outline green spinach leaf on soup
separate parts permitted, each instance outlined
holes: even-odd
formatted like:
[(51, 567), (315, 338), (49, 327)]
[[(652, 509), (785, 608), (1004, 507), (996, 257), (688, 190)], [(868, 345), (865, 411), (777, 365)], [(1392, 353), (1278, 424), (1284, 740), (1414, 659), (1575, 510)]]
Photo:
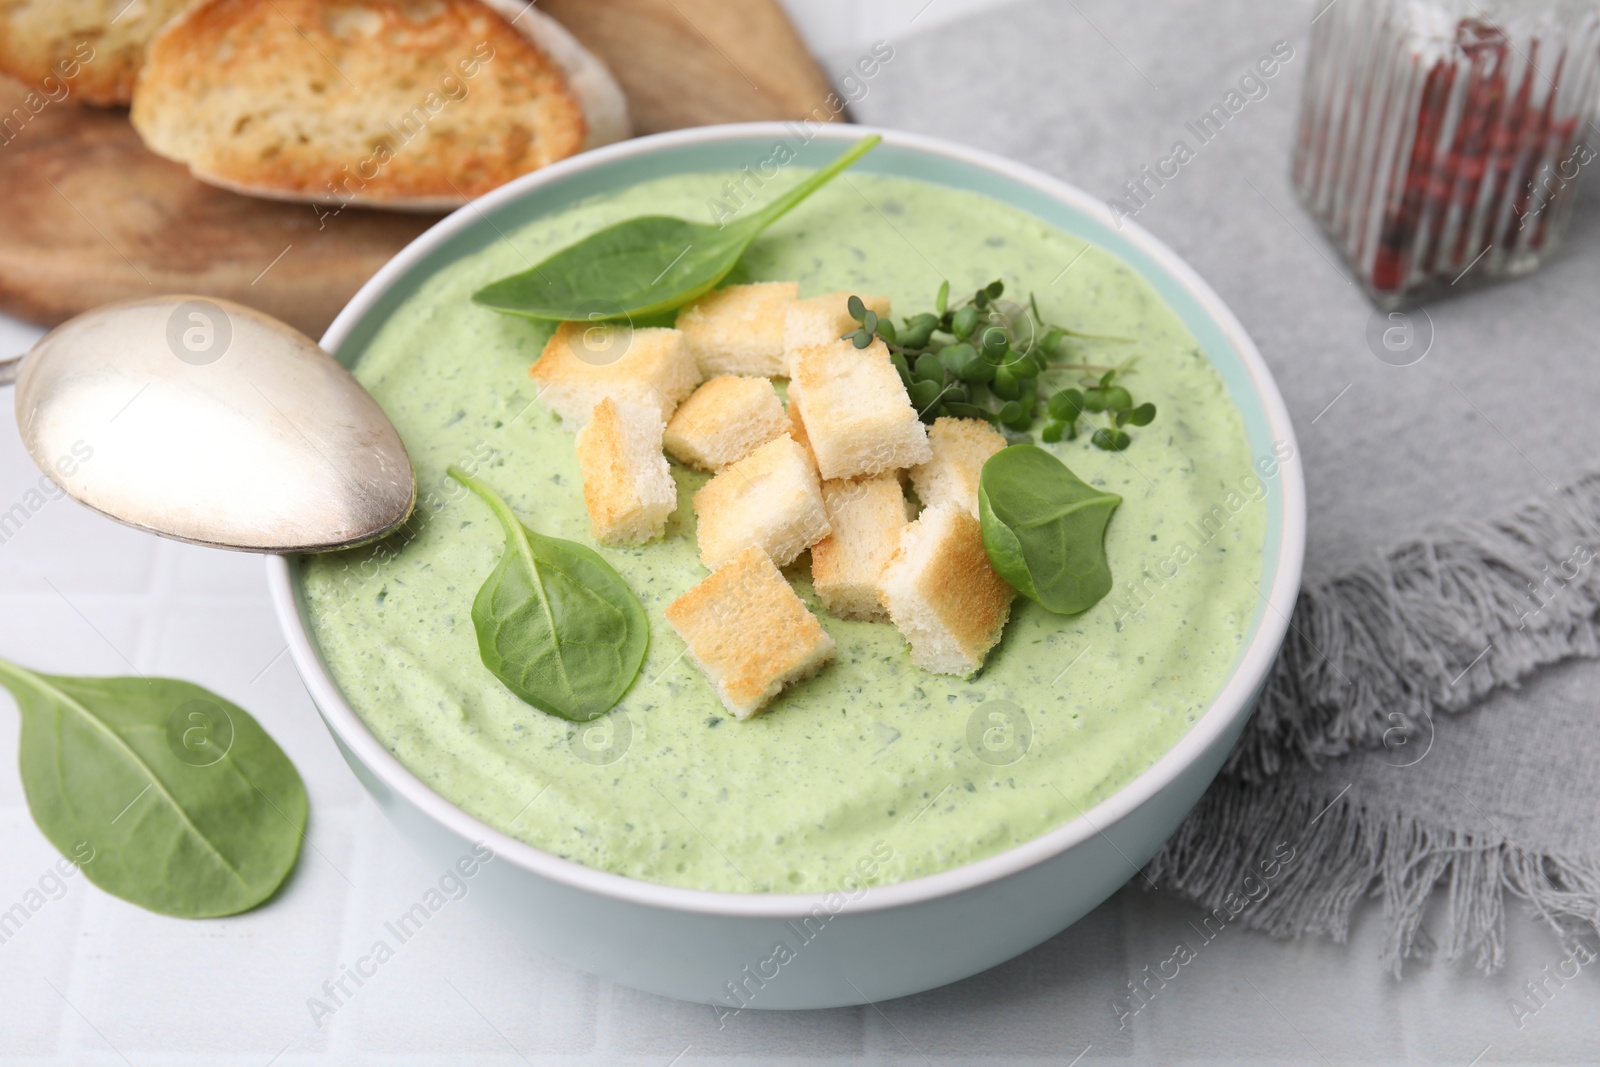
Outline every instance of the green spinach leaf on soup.
[(987, 460), (981, 472), (979, 495), (980, 520), (985, 548), (998, 574), (1019, 592), (1057, 614), (1075, 614), (1087, 610), (1110, 591), (1113, 579), (1104, 549), (1105, 530), (1122, 497), (1085, 484), (1051, 453), (1034, 445), (1016, 445), (1001, 450)]
[(648, 643), (649, 625), (641, 604), (617, 572), (594, 550), (573, 542), (542, 536), (526, 528), (499, 495), (480, 481), (451, 466), (449, 474), (480, 497), (492, 510), (506, 537), (503, 555), (474, 600), (472, 615), (483, 664), (520, 699), (542, 711), (575, 722), (590, 721), (608, 712), (629, 688), (641, 667)]

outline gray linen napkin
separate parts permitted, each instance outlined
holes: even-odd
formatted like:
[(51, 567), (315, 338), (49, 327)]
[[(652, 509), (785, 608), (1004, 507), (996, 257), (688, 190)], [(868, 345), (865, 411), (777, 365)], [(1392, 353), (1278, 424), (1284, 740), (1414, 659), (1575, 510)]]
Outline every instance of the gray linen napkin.
[[(1309, 491), (1308, 575), (1290, 641), (1260, 712), (1218, 783), (1146, 871), (1154, 881), (1233, 914), (1245, 877), (1283, 841), (1300, 857), (1273, 896), (1238, 918), (1283, 937), (1317, 932), (1342, 939), (1363, 899), (1381, 897), (1388, 925), (1389, 964), (1433, 951), (1497, 968), (1508, 892), (1563, 929), (1600, 926), (1600, 784), (1588, 754), (1600, 749), (1600, 716), (1594, 713), (1600, 646), (1600, 478), (1584, 477), (1596, 461), (1594, 412), (1600, 409), (1600, 369), (1592, 364), (1600, 315), (1600, 197), (1583, 195), (1563, 254), (1530, 278), (1441, 300), (1413, 317), (1416, 348), (1380, 359), (1368, 337), (1376, 314), (1290, 191), (1287, 160), (1314, 6), (1245, 0), (1154, 9), (1101, 0), (1029, 0), (891, 43), (895, 56), (852, 107), (858, 121), (945, 136), (1031, 164), (1104, 198), (1125, 198), (1124, 184), (1192, 136), (1187, 125), (1222, 99), (1280, 41), (1294, 54), (1174, 177), (1149, 195), (1134, 217), (1191, 262), (1241, 317), (1272, 367), (1295, 419)], [(856, 57), (830, 56), (837, 70)]]

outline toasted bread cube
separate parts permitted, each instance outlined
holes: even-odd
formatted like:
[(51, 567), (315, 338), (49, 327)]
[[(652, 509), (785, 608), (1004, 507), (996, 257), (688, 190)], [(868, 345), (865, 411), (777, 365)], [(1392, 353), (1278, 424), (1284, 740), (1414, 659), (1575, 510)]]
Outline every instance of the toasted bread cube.
[(655, 407), (616, 402), (607, 397), (597, 404), (588, 423), (577, 433), (576, 449), (583, 480), (584, 497), (594, 538), (604, 545), (636, 544), (661, 536), (677, 502), (676, 486), (662, 451), (663, 428)]
[[(848, 300), (852, 293), (840, 291), (796, 301), (787, 310), (783, 331), (784, 373), (792, 373), (792, 354), (801, 348), (829, 344), (861, 326), (848, 312)], [(861, 296), (864, 306), (882, 318), (889, 317), (890, 301), (883, 296)]]
[(557, 329), (528, 373), (540, 385), (539, 398), (574, 430), (581, 428), (601, 399), (610, 398), (616, 401), (657, 408), (663, 422), (671, 418), (679, 403), (692, 393), (702, 378), (679, 330), (663, 328), (640, 328), (594, 323), (566, 322)]
[(786, 409), (787, 427), (788, 433), (801, 446), (814, 468), (816, 465), (815, 456), (811, 449), (810, 443), (806, 433), (797, 395), (791, 390), (788, 396)]
[(910, 481), (924, 508), (948, 501), (959, 503), (974, 516), (978, 516), (978, 490), (982, 466), (988, 458), (1005, 447), (1007, 443), (1003, 435), (984, 419), (939, 417), (930, 428), (928, 434), (932, 457), (931, 461), (909, 468)]
[(798, 282), (767, 282), (730, 286), (706, 294), (680, 310), (676, 322), (705, 377), (719, 375), (777, 376), (785, 374), (784, 334), (787, 309), (798, 299)]
[(927, 434), (881, 339), (876, 339), (867, 349), (856, 349), (851, 341), (834, 341), (827, 344), (804, 347), (795, 352), (789, 393), (791, 404), (798, 402), (810, 448), (824, 480), (850, 479), (928, 462), (932, 457)]
[(750, 719), (784, 688), (813, 675), (832, 658), (835, 644), (769, 558), (755, 545), (742, 550), (665, 609), (666, 619), (688, 646), (688, 654), (712, 683), (724, 705), (739, 719)]
[(785, 433), (719, 472), (694, 495), (700, 556), (707, 569), (715, 569), (750, 545), (759, 546), (781, 568), (830, 532), (817, 475), (805, 452)]
[(666, 427), (664, 442), (667, 453), (686, 465), (704, 470), (714, 471), (745, 457), (756, 448), (784, 433), (789, 423), (782, 404), (770, 380), (764, 377), (718, 376), (704, 383), (679, 407)]
[(959, 504), (948, 501), (925, 510), (901, 531), (900, 545), (880, 576), (880, 595), (892, 621), (909, 643), (913, 663), (930, 672), (967, 676), (981, 667), (987, 653), (1000, 640), (1014, 592), (994, 570), (983, 545), (979, 522)]
[(823, 482), (822, 491), (832, 532), (812, 547), (811, 573), (814, 587), (825, 608), (836, 617), (872, 621), (887, 621), (888, 616), (880, 601), (878, 585), (881, 572), (898, 547), (900, 534), (910, 517), (910, 509), (896, 474), (887, 472), (867, 479)]

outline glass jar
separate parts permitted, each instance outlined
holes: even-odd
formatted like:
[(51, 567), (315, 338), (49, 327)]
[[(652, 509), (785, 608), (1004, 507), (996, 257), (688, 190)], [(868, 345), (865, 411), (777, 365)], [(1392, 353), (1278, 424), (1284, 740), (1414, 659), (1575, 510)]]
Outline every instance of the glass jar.
[(1381, 307), (1396, 308), (1459, 285), (1530, 272), (1556, 248), (1569, 217), (1580, 171), (1600, 153), (1600, 132), (1591, 127), (1600, 95), (1600, 3), (1585, 0), (1335, 0), (1316, 15), (1293, 155), (1292, 178), (1299, 195)]

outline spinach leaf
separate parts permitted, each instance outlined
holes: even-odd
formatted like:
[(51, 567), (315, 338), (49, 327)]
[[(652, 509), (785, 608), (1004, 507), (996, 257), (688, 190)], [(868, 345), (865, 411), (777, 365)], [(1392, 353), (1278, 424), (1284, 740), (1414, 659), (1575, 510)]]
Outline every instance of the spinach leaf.
[(980, 521), (985, 548), (998, 574), (1017, 590), (1056, 614), (1074, 614), (1087, 610), (1110, 591), (1113, 579), (1104, 551), (1104, 535), (1110, 517), (1123, 498), (1088, 486), (1051, 453), (1034, 445), (1014, 445), (996, 453), (986, 461), (981, 471), (979, 493)]
[(648, 644), (649, 624), (641, 604), (614, 569), (595, 551), (576, 543), (537, 535), (521, 523), (502, 498), (480, 481), (451, 466), (448, 473), (483, 499), (493, 511), (507, 537), (504, 555), (473, 601), (472, 616), (484, 665), (522, 700), (545, 712), (575, 722), (588, 722), (611, 710), (638, 674)]
[(662, 216), (643, 216), (620, 222), (586, 237), (526, 271), (495, 281), (472, 295), (475, 303), (498, 311), (537, 319), (559, 321), (641, 317), (676, 308), (709, 291), (731, 271), (747, 247), (761, 232), (876, 145), (881, 138), (876, 133), (856, 143), (836, 159), (743, 220), (715, 225)]
[(21, 715), (20, 769), (26, 799), (37, 825), (54, 846), (81, 866), (89, 880), (109, 893), (154, 912), (186, 918), (216, 917), (249, 910), (272, 896), (294, 866), (307, 820), (307, 799), (301, 779), (287, 756), (247, 712), (205, 689), (181, 680), (158, 678), (76, 678), (45, 675), (0, 660), (0, 682), (15, 696)]

